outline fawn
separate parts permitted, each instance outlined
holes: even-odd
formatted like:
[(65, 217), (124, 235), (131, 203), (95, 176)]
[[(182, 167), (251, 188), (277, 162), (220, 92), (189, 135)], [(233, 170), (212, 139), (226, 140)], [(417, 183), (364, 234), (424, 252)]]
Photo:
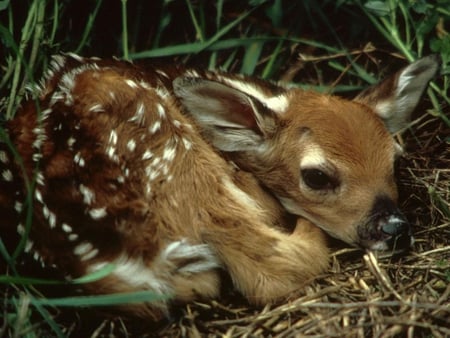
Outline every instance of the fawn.
[[(24, 102), (13, 119), (4, 123), (8, 138), (0, 143), (0, 189), (1, 235), (4, 239), (16, 232), (29, 235), (24, 249), (44, 264), (61, 270), (69, 279), (97, 271), (111, 262), (116, 268), (106, 277), (83, 286), (87, 293), (95, 294), (149, 290), (180, 302), (218, 296), (220, 285), (219, 270), (226, 270), (235, 286), (251, 303), (260, 304), (281, 299), (300, 288), (326, 269), (328, 264), (327, 234), (353, 245), (371, 249), (408, 248), (413, 240), (410, 227), (396, 205), (397, 193), (394, 178), (394, 161), (402, 151), (392, 135), (407, 126), (410, 116), (427, 84), (438, 70), (440, 61), (435, 55), (422, 58), (360, 94), (353, 101), (233, 74), (186, 69), (174, 66), (163, 68), (141, 67), (124, 61), (89, 58), (69, 54), (54, 56), (49, 72), (34, 90), (34, 96)], [(131, 314), (158, 319), (168, 313), (171, 302), (163, 300), (152, 303), (124, 306)], [(26, 222), (27, 211), (32, 206), (32, 222)]]

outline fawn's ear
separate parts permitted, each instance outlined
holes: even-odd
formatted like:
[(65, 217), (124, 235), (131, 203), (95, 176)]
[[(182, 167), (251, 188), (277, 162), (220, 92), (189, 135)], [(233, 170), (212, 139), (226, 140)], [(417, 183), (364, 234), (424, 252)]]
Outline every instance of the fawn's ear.
[(180, 77), (174, 80), (173, 85), (175, 94), (180, 100), (186, 110), (198, 123), (206, 137), (211, 141), (214, 146), (223, 151), (246, 151), (262, 145), (264, 141), (276, 131), (276, 113), (255, 97), (242, 91), (225, 84), (214, 81), (189, 77)]
[(411, 115), (417, 104), (428, 83), (435, 75), (440, 67), (441, 60), (439, 56), (435, 55), (431, 55), (418, 60), (377, 84), (361, 92), (354, 100), (363, 103), (372, 107), (378, 115), (382, 118), (390, 132), (394, 133), (406, 127), (410, 120)]

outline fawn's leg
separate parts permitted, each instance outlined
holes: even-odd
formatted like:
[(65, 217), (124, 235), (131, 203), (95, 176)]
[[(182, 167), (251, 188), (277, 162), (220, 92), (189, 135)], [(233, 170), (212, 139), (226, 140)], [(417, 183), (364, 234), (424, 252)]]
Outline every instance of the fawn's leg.
[(241, 223), (242, 227), (227, 231), (223, 231), (219, 234), (205, 234), (205, 239), (215, 250), (229, 272), (236, 286), (248, 299), (251, 303), (260, 304), (277, 300), (302, 287), (327, 268), (329, 251), (326, 244), (326, 237), (323, 231), (308, 221), (302, 219), (297, 222), (295, 231), (291, 234), (282, 233), (276, 230), (260, 224), (255, 224), (251, 227)]

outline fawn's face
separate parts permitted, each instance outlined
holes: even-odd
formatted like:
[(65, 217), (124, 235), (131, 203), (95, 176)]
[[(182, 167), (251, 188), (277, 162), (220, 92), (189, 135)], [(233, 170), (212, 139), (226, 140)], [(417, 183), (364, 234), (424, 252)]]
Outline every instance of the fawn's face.
[(405, 220), (396, 208), (397, 192), (394, 176), (394, 161), (400, 153), (393, 138), (373, 110), (366, 106), (358, 103), (322, 95), (295, 90), (288, 94), (289, 103), (281, 117), (280, 129), (275, 137), (266, 143), (265, 155), (255, 160), (257, 166), (265, 169), (260, 170), (260, 177), (289, 212), (306, 218), (323, 229), (331, 235), (346, 242), (372, 248), (385, 248), (395, 236), (399, 235), (410, 245), (410, 230)]
[(240, 167), (253, 173), (279, 200), (287, 211), (303, 217), (320, 227), (332, 236), (351, 244), (374, 249), (400, 248), (409, 247), (412, 241), (410, 227), (396, 206), (397, 190), (394, 178), (394, 161), (401, 151), (391, 134), (406, 126), (410, 116), (428, 82), (438, 69), (439, 61), (434, 57), (427, 57), (414, 63), (377, 85), (362, 93), (353, 101), (295, 89), (283, 89), (248, 79), (216, 75), (205, 78), (189, 77), (179, 78), (174, 81), (174, 90), (187, 110), (200, 125), (206, 137), (220, 150), (228, 153), (230, 158)]

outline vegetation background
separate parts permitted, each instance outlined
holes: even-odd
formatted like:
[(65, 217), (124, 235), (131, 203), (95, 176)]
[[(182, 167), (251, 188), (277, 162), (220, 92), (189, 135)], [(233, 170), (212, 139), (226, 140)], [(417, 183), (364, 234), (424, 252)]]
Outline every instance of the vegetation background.
[[(0, 0), (0, 140), (6, 140), (1, 121), (12, 118), (25, 92), (25, 85), (37, 81), (48, 66), (51, 54), (73, 52), (88, 56), (110, 57), (114, 56), (139, 62), (177, 62), (199, 67), (223, 69), (288, 82), (295, 86), (348, 96), (352, 96), (388, 73), (423, 55), (439, 53), (443, 61), (442, 73), (432, 85), (415, 115), (412, 125), (398, 140), (406, 146), (407, 153), (399, 164), (400, 204), (415, 228), (416, 242), (411, 252), (396, 258), (347, 248), (337, 242), (329, 272), (320, 277), (300, 294), (295, 301), (254, 309), (230, 289), (225, 291), (222, 299), (208, 303), (195, 303), (182, 307), (170, 321), (156, 325), (121, 317), (105, 318), (101, 316), (103, 306), (150, 295), (127, 295), (123, 297), (67, 297), (67, 286), (53, 279), (51, 271), (44, 271), (23, 252), (23, 242), (11, 253), (0, 239), (0, 337), (30, 337), (53, 336), (59, 337), (164, 336), (270, 336), (283, 337), (300, 336), (329, 337), (450, 337), (450, 97), (450, 0), (317, 0), (155, 0), (151, 1), (125, 0)], [(89, 276), (75, 281), (81, 284), (102, 276)]]

